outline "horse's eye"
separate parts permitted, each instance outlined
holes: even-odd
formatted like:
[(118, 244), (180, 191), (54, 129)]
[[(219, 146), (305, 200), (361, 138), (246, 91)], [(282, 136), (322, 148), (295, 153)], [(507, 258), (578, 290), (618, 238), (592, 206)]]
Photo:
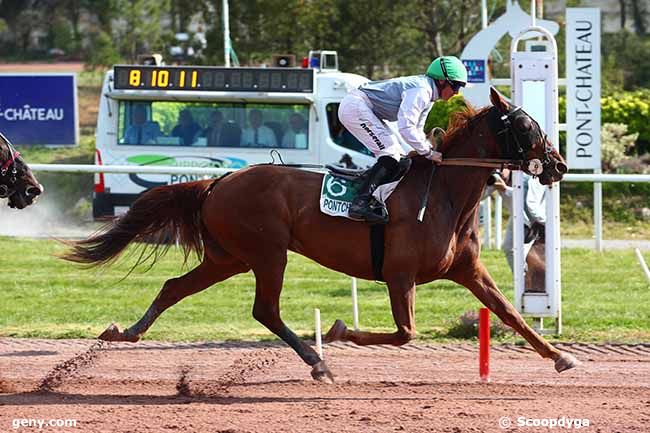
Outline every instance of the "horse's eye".
[(532, 123), (529, 117), (521, 116), (517, 118), (516, 118), (514, 122), (514, 125), (519, 132), (526, 133), (530, 131), (532, 127)]

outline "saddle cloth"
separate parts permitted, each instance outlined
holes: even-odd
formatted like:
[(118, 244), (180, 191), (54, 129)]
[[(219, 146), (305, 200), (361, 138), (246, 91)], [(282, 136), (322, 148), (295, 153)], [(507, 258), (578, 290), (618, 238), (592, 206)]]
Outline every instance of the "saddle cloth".
[[(324, 175), (321, 189), (320, 204), (321, 212), (328, 215), (349, 218), (348, 211), (352, 201), (357, 194), (364, 179), (365, 170), (356, 171), (343, 169), (332, 166), (327, 166), (331, 171)], [(386, 201), (404, 177), (410, 167), (410, 159), (405, 158), (400, 161), (400, 170), (396, 180), (381, 185), (374, 191), (373, 196), (377, 201), (385, 205)]]

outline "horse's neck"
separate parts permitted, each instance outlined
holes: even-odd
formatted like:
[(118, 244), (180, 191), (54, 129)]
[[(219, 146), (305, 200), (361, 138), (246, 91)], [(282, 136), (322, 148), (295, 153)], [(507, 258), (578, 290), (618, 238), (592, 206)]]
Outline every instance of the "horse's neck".
[[(492, 169), (468, 166), (450, 166), (444, 169), (445, 183), (451, 200), (459, 211), (468, 211), (476, 207), (483, 192)], [(500, 157), (500, 153), (495, 142), (488, 139), (488, 133), (484, 128), (478, 127), (471, 129), (471, 134), (455, 134), (450, 140), (443, 152), (443, 159), (458, 158), (487, 159)]]

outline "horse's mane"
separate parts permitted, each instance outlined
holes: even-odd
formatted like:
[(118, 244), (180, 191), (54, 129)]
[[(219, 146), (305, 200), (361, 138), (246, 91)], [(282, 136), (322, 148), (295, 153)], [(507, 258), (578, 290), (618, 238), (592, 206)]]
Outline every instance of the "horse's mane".
[(467, 128), (472, 120), (480, 116), (486, 112), (492, 107), (488, 106), (477, 110), (469, 104), (467, 104), (465, 109), (454, 113), (450, 117), (448, 126), (442, 143), (439, 150), (443, 153), (451, 147), (452, 143), (455, 142), (456, 135), (467, 132)]

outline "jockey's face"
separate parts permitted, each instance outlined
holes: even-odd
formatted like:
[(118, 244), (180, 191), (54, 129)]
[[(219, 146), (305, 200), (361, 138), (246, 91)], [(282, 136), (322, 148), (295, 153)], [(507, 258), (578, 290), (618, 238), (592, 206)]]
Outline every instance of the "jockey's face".
[(440, 80), (441, 86), (439, 87), (440, 91), (440, 97), (445, 101), (447, 101), (458, 93), (460, 89), (454, 89), (449, 81), (444, 81)]

